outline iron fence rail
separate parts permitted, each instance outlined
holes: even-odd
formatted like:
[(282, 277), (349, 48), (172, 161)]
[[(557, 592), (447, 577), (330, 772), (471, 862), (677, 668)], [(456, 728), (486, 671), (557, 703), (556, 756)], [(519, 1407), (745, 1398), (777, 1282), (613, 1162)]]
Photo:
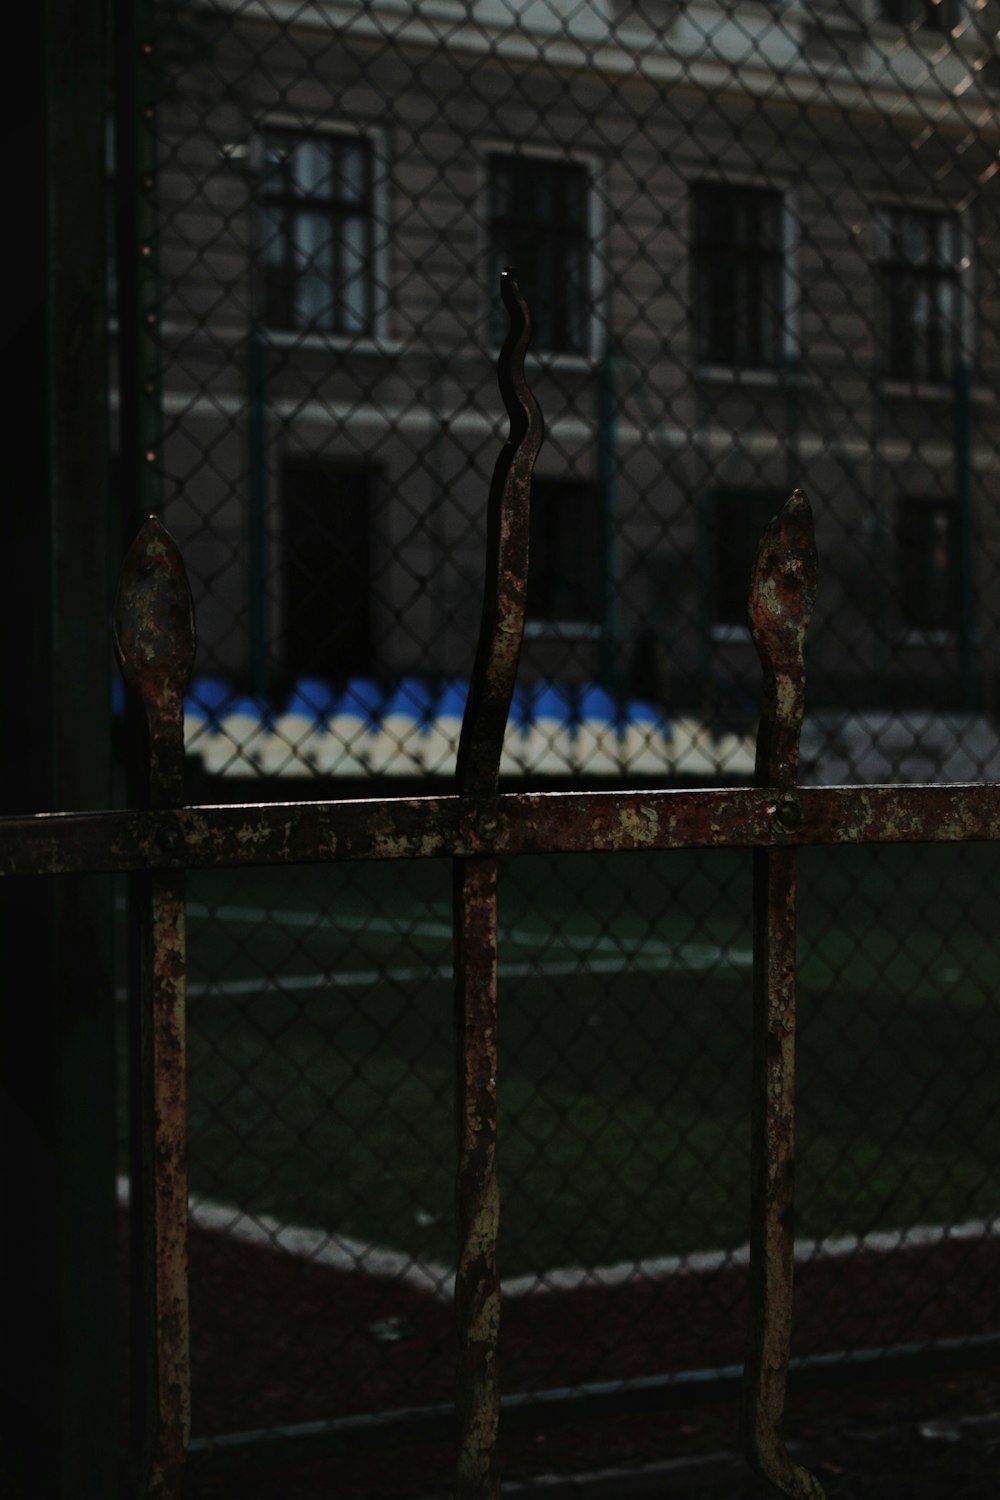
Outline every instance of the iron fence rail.
[(348, 861), (433, 859), (468, 856), (696, 848), (804, 847), (845, 844), (919, 844), (994, 840), (1000, 836), (1000, 792), (995, 782), (947, 785), (797, 787), (792, 795), (754, 787), (677, 789), (612, 792), (505, 793), (486, 801), (455, 796), (204, 805), (154, 811), (118, 810), (94, 813), (56, 813), (4, 818), (0, 870), (4, 875), (63, 874), (300, 865)]

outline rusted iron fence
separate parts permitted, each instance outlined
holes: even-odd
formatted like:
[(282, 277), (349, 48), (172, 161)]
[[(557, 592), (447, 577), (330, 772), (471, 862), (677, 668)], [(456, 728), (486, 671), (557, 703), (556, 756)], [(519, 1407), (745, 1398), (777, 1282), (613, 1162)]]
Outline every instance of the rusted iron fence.
[[(119, 62), (112, 192), (119, 210), (118, 449), (135, 526), (154, 511), (182, 546), (200, 621), (199, 655), (184, 710), (189, 788), (197, 801), (440, 792), (454, 773), (480, 595), (484, 488), (505, 415), (494, 391), (497, 269), (511, 260), (540, 313), (530, 371), (549, 434), (536, 466), (524, 640), (500, 774), (511, 791), (750, 782), (756, 757), (755, 655), (745, 620), (745, 579), (763, 524), (798, 484), (807, 484), (825, 569), (814, 610), (800, 784), (1000, 780), (997, 655), (1000, 590), (997, 3), (771, 4), (652, 0), (363, 0), (298, 7), (247, 0), (137, 0)], [(542, 854), (498, 868), (511, 930), (508, 1161), (506, 1282), (524, 1316), (546, 1287), (552, 1310), (600, 1283), (617, 1308), (621, 1377), (736, 1361), (745, 1108), (738, 1060), (750, 1036), (737, 1002), (750, 954), (748, 873), (739, 859), (592, 863)], [(191, 914), (199, 1031), (192, 1066), (193, 1169), (200, 1221), (350, 1268), (396, 1264), (400, 1285), (341, 1331), (371, 1376), (366, 1395), (331, 1341), (323, 1375), (356, 1413), (399, 1402), (397, 1371), (412, 1363), (438, 1399), (446, 1339), (405, 1303), (403, 1287), (448, 1289), (445, 1185), (440, 1101), (450, 1052), (433, 986), (446, 982), (447, 874), (428, 862), (344, 887), (302, 873), (199, 881)], [(940, 1338), (991, 1326), (984, 1265), (944, 1263), (992, 1244), (997, 1201), (986, 1169), (997, 1127), (981, 1062), (996, 1055), (990, 867), (939, 848), (914, 861), (877, 847), (801, 862), (805, 1180), (800, 1255), (858, 1309), (844, 1341), (856, 1350), (914, 1341), (912, 1315), (894, 1298), (894, 1322), (846, 1289), (899, 1237), (925, 1236), (924, 1294)], [(517, 1390), (600, 1382), (609, 1365), (536, 1316)], [(298, 1395), (249, 1412), (234, 1398), (207, 1427), (275, 1427), (332, 1409), (291, 1366), (297, 1335), (288, 1323), (261, 1340), (284, 1350)], [(664, 1357), (656, 1313), (711, 1251), (730, 1290), (699, 1302), (698, 1337)], [(325, 985), (360, 1000), (336, 1035), (336, 1066), (321, 1075), (310, 1047)], [(316, 1138), (339, 1150), (368, 1122), (373, 1146), (337, 1191), (308, 1167)], [(671, 1166), (650, 1198), (639, 1165), (670, 1120)], [(224, 1348), (195, 1308), (198, 1359)], [(219, 1271), (197, 1271), (208, 1310)]]
[(805, 698), (804, 641), (816, 590), (817, 565), (810, 502), (798, 490), (767, 526), (752, 571), (749, 617), (765, 680), (753, 787), (597, 792), (499, 793), (499, 767), (524, 631), (532, 470), (542, 441), (542, 420), (523, 373), (531, 319), (509, 272), (502, 289), (511, 324), (498, 366), (511, 432), (496, 465), (489, 497), (487, 560), (481, 630), (459, 749), (456, 791), (442, 796), (216, 806), (183, 804), (183, 701), (196, 650), (191, 598), (180, 553), (155, 517), (144, 526), (125, 560), (115, 608), (115, 642), (125, 679), (142, 702), (148, 737), (148, 793), (146, 809), (6, 818), (0, 824), (0, 862), (7, 877), (132, 871), (141, 912), (142, 991), (130, 999), (141, 1015), (140, 1178), (131, 1183), (141, 1268), (142, 1494), (167, 1498), (181, 1495), (190, 1441), (185, 978), (185, 870), (450, 858), (453, 867), (457, 1170), (457, 1496), (485, 1500), (499, 1493), (497, 1435), (500, 1412), (497, 1143), (499, 1006), (496, 860), (534, 853), (753, 849), (753, 1176), (748, 1325), (744, 1379), (744, 1428), (748, 1454), (756, 1469), (788, 1497), (822, 1497), (819, 1481), (791, 1461), (780, 1435), (792, 1328), (796, 1016), (796, 851), (810, 845), (994, 841), (1000, 838), (1000, 789), (997, 785), (805, 787), (796, 782)]

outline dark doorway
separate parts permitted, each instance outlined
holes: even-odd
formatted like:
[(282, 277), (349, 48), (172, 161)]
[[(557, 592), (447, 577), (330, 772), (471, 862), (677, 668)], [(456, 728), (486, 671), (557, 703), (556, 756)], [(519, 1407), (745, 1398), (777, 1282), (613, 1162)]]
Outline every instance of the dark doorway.
[(352, 675), (367, 674), (373, 665), (370, 605), (370, 520), (375, 471), (371, 466), (294, 458), (284, 461), (282, 483), (285, 622), (283, 665), (287, 681), (314, 675), (340, 682)]

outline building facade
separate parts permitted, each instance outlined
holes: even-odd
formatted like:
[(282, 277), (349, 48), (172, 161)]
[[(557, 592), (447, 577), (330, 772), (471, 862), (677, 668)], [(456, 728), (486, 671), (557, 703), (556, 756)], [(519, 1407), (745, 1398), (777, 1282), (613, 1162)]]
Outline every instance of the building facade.
[(815, 506), (823, 578), (809, 646), (813, 707), (991, 708), (997, 695), (1000, 556), (997, 402), (1000, 369), (995, 38), (1000, 7), (953, 0), (853, 0), (852, 4), (672, 3), (667, 0), (433, 0), (301, 5), (213, 0), (163, 12), (169, 82), (158, 110), (164, 513), (190, 564), (201, 628), (200, 670), (279, 695), (296, 679), (462, 675), (469, 670), (479, 614), (486, 491), (504, 424), (493, 368), (500, 339), (499, 268), (516, 265), (536, 318), (530, 373), (548, 428), (534, 489), (525, 679), (596, 680), (724, 727), (752, 720), (758, 677), (743, 613), (747, 570), (761, 525), (795, 486), (805, 487)]

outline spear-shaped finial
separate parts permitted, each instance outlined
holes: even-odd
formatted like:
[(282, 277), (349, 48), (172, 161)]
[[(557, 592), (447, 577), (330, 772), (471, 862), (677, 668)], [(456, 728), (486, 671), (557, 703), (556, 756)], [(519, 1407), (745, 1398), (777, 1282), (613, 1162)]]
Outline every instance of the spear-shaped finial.
[(523, 363), (531, 334), (531, 317), (512, 267), (501, 274), (501, 293), (508, 315), (509, 329), (498, 359), (498, 383), (510, 421), (510, 434), (496, 461), (488, 498), (486, 571), (480, 631), (460, 740), (457, 763), (459, 787), (468, 796), (487, 796), (496, 793), (503, 740), (513, 694), (523, 635), (527, 594), (531, 476), (543, 438), (542, 414), (527, 384)]
[(150, 745), (150, 800), (154, 807), (177, 805), (182, 799), (183, 769), (183, 698), (195, 660), (196, 640), (192, 599), (181, 554), (169, 534), (157, 518), (151, 515), (140, 529), (122, 564), (113, 617), (113, 640), (123, 676), (142, 701), (147, 720)]

